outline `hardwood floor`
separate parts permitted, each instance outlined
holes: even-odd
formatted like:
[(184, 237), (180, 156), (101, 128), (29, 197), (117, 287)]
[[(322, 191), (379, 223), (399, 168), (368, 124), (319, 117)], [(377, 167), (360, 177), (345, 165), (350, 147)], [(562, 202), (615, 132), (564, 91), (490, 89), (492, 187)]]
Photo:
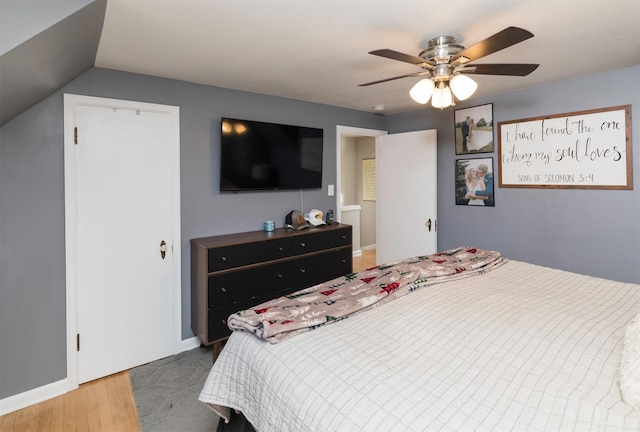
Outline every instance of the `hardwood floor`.
[[(124, 371), (116, 374), (83, 384), (78, 389), (61, 396), (46, 401), (8, 414), (0, 418), (0, 431), (5, 432), (41, 431), (52, 432), (62, 431), (67, 432), (81, 431), (100, 432), (111, 432), (115, 431), (132, 432), (139, 432), (140, 428), (128, 371)], [(353, 270), (358, 271), (372, 267), (376, 265), (376, 250), (367, 250), (362, 252), (362, 256), (353, 258)]]
[(363, 250), (361, 256), (353, 258), (353, 272), (358, 271), (373, 267), (376, 265), (376, 250), (374, 249), (372, 250)]
[(0, 431), (5, 432), (40, 431), (55, 432), (59, 431), (70, 432), (78, 431), (105, 432), (109, 431), (138, 432), (140, 428), (128, 372), (126, 371), (83, 384), (77, 389), (63, 395), (0, 417)]

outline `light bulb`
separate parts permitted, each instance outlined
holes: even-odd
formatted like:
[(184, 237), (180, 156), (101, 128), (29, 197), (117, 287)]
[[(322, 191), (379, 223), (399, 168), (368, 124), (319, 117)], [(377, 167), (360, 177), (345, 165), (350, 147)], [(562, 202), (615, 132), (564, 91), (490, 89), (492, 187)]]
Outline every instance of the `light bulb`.
[(447, 107), (451, 105), (452, 101), (452, 95), (450, 89), (444, 83), (440, 83), (438, 88), (435, 89), (432, 99), (432, 106), (436, 108), (440, 108), (442, 109)]
[(409, 93), (412, 99), (417, 102), (421, 104), (426, 104), (431, 97), (434, 91), (434, 82), (430, 79), (422, 79), (417, 83), (413, 86)]
[(450, 82), (450, 86), (451, 90), (457, 98), (459, 100), (465, 100), (471, 96), (476, 90), (478, 85), (474, 80), (465, 75), (460, 74), (453, 77)]

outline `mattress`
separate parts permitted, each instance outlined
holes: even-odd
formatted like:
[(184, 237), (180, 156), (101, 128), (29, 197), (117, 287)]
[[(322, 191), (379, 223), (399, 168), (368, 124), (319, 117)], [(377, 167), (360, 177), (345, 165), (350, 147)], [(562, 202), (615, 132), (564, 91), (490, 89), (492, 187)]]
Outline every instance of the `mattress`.
[(551, 430), (586, 431), (640, 431), (640, 413), (622, 402), (616, 376), (626, 326), (640, 310), (640, 286), (586, 276), (515, 261), (511, 261), (490, 272), (469, 278), (429, 286), (381, 306), (273, 345), (246, 332), (234, 331), (214, 365), (198, 398), (224, 417), (230, 408), (240, 411), (260, 432), (311, 431), (547, 431)]

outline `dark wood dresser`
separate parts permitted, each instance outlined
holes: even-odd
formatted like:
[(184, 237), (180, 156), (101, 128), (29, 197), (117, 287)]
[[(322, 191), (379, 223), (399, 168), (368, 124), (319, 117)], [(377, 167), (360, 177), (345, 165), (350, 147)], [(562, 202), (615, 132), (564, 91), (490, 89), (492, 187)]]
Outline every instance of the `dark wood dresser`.
[(352, 272), (352, 229), (350, 225), (335, 224), (299, 230), (279, 228), (272, 232), (258, 231), (201, 238), (191, 240), (191, 327), (204, 345), (216, 344), (214, 358), (221, 348), (221, 344), (231, 333), (226, 323), (228, 316), (240, 310), (246, 309), (272, 299)]

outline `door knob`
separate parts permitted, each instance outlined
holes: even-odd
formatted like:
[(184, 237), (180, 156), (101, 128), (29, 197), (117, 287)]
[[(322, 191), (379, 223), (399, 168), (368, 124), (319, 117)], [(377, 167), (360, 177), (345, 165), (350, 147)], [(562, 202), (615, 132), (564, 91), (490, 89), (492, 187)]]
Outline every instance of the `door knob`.
[[(425, 225), (426, 225), (428, 230), (431, 231), (431, 219), (429, 219)], [(435, 221), (434, 231), (437, 227), (438, 229), (438, 221)]]
[(161, 258), (164, 259), (165, 259), (165, 257), (167, 249), (167, 245), (165, 241), (163, 239), (160, 244), (160, 248)]

